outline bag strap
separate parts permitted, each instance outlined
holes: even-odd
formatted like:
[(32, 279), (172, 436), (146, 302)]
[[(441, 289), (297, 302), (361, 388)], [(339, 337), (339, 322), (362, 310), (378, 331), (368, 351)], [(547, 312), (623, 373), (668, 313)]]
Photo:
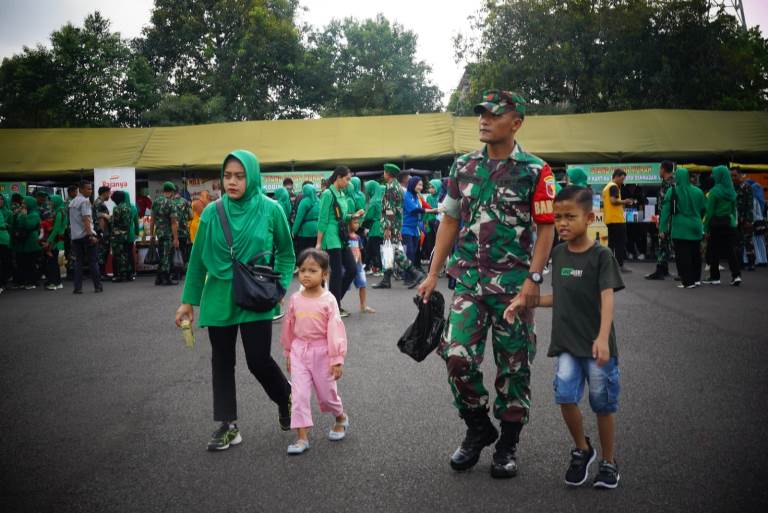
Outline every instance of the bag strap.
[(216, 201), (216, 207), (218, 215), (227, 244), (229, 247), (232, 260), (235, 260), (235, 254), (233, 244), (233, 239), (231, 230), (226, 214), (223, 203), (220, 199)]

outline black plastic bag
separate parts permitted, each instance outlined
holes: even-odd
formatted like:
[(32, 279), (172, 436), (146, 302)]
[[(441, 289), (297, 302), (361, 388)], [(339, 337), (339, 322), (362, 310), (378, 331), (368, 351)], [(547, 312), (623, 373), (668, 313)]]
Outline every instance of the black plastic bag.
[(419, 296), (414, 297), (414, 302), (419, 310), (416, 319), (406, 330), (397, 343), (398, 349), (418, 362), (424, 360), (439, 344), (445, 324), (444, 314), (445, 300), (440, 292), (434, 291), (430, 297), (429, 301), (425, 304)]
[(159, 265), (160, 259), (156, 244), (151, 243), (144, 258), (144, 265), (150, 266), (154, 266)]

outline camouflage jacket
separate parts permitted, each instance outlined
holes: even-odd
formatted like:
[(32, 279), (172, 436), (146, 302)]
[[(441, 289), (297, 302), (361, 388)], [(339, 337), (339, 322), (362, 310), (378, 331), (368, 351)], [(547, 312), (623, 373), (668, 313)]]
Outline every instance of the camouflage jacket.
[(661, 215), (661, 207), (665, 197), (668, 190), (674, 186), (674, 179), (672, 175), (670, 177), (662, 181), (659, 191), (657, 195), (657, 200), (655, 209), (657, 215)]
[(397, 180), (394, 179), (386, 185), (382, 201), (382, 216), (381, 220), (382, 230), (391, 230), (393, 240), (399, 240), (402, 228), (403, 216), (403, 195), (401, 187)]
[(556, 183), (550, 167), (539, 158), (525, 152), (517, 143), (510, 157), (504, 160), (490, 161), (485, 149), (459, 157), (451, 169), (444, 206), (446, 214), (462, 221), (457, 248), (448, 264), (448, 273), (465, 287), (482, 295), (515, 293), (527, 276), (535, 240), (534, 224), (550, 224), (554, 222), (553, 211)]
[(737, 198), (736, 200), (738, 220), (739, 224), (752, 224), (754, 219), (754, 208), (752, 187), (744, 181), (741, 185), (736, 187)]
[(132, 214), (130, 206), (126, 203), (122, 203), (114, 208), (112, 214), (112, 231), (111, 233), (113, 240), (128, 242), (132, 221)]
[(178, 215), (176, 207), (172, 199), (168, 198), (161, 194), (153, 203), (152, 214), (152, 218), (155, 229), (155, 234), (157, 238), (172, 238), (172, 229), (171, 227), (173, 219), (178, 219)]
[(178, 237), (181, 239), (189, 239), (189, 222), (192, 216), (190, 203), (181, 197), (173, 198), (174, 206), (176, 207), (178, 223)]

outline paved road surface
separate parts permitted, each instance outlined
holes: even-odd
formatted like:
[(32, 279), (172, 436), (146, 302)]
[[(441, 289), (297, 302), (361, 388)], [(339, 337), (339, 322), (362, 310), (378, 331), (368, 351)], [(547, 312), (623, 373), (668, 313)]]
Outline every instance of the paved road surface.
[[(622, 401), (618, 421), (618, 458), (623, 476), (619, 490), (567, 489), (562, 482), (571, 444), (552, 397), (553, 360), (546, 358), (550, 316), (546, 310), (538, 313), (539, 354), (534, 365), (532, 420), (521, 435), (519, 476), (511, 480), (491, 480), (488, 470), (492, 451), (486, 450), (474, 471), (457, 475), (448, 467), (448, 457), (463, 436), (463, 426), (452, 406), (442, 361), (434, 355), (419, 365), (399, 353), (394, 343), (415, 314), (410, 292), (398, 284), (392, 291), (371, 291), (370, 304), (380, 312), (369, 316), (355, 314), (346, 321), (351, 346), (340, 390), (352, 423), (348, 439), (335, 445), (323, 438), (332, 418), (316, 418), (312, 451), (301, 457), (287, 457), (284, 450), (293, 438), (277, 429), (276, 410), (246, 370), (241, 347), (237, 375), (243, 445), (215, 455), (203, 450), (212, 431), (209, 348), (206, 332), (198, 330), (195, 350), (187, 350), (171, 321), (181, 289), (154, 287), (149, 276), (127, 284), (106, 284), (104, 294), (36, 291), (10, 291), (0, 296), (0, 380), (2, 384), (0, 427), (0, 506), (3, 512), (260, 512), (485, 511), (566, 512), (765, 511), (768, 504), (767, 397), (768, 387), (768, 272), (746, 273), (744, 286), (679, 290), (670, 282), (645, 282), (641, 276), (651, 268), (637, 263), (617, 301), (617, 328), (622, 374)], [(588, 415), (587, 432), (596, 438), (594, 418)], [(350, 293), (344, 303), (351, 308), (357, 299)], [(492, 358), (482, 365), (491, 371)]]

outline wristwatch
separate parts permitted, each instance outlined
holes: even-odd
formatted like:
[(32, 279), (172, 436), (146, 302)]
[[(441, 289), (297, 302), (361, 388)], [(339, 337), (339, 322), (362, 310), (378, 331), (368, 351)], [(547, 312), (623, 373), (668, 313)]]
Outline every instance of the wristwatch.
[(528, 274), (528, 278), (533, 282), (538, 285), (542, 284), (544, 280), (542, 274), (538, 272), (531, 272)]

